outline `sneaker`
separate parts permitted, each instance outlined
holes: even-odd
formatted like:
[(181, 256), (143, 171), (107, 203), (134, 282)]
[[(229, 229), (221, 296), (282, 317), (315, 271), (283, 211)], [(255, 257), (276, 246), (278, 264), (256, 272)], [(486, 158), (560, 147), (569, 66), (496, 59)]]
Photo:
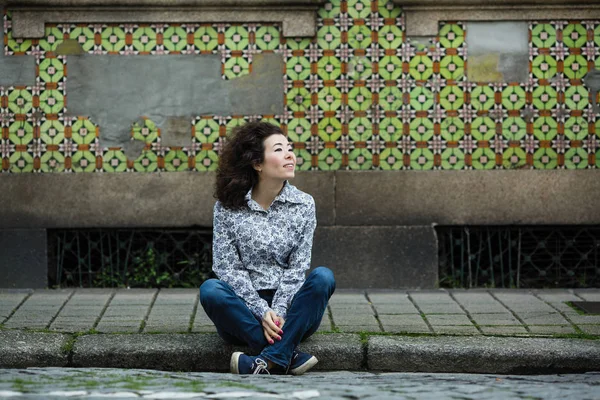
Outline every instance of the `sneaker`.
[(310, 354), (306, 353), (296, 350), (294, 350), (290, 364), (289, 369), (289, 373), (296, 375), (302, 375), (318, 363), (318, 359)]
[(241, 352), (234, 352), (231, 358), (230, 365), (231, 373), (236, 374), (270, 374), (268, 367), (267, 361), (263, 359), (258, 356), (248, 356)]

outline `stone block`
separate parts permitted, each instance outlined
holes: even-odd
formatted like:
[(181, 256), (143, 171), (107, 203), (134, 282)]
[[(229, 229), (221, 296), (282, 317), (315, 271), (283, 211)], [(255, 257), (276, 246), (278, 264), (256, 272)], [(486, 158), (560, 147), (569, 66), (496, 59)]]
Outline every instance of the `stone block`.
[(475, 373), (518, 374), (595, 371), (600, 368), (600, 344), (594, 341), (565, 339), (523, 338), (502, 338), (478, 336), (470, 337), (407, 337), (373, 336), (369, 338), (367, 360), (369, 369), (383, 371)]
[(482, 314), (471, 314), (472, 319), (479, 325), (521, 325), (520, 321), (515, 318), (513, 314), (506, 312), (502, 313)]
[(518, 335), (527, 335), (528, 333), (524, 326), (520, 325), (519, 326), (515, 325), (490, 326), (483, 325), (479, 325), (482, 332), (487, 335), (505, 335), (509, 336)]
[(312, 266), (328, 266), (334, 273), (338, 288), (389, 288), (412, 287), (432, 287), (436, 284), (438, 267), (436, 236), (432, 227), (366, 226), (337, 226), (333, 227), (317, 227), (313, 245)]
[[(4, 288), (45, 288), (48, 284), (48, 278), (47, 234), (45, 229), (0, 229), (0, 286)], [(5, 207), (5, 203), (0, 203), (4, 205), (0, 209)]]
[(30, 367), (64, 367), (68, 365), (68, 359), (67, 354), (62, 351), (70, 336), (60, 334), (29, 332), (2, 330), (0, 333), (0, 368), (17, 368), (22, 369)]
[[(383, 225), (391, 226), (414, 225), (427, 226), (432, 224), (454, 225), (567, 224), (571, 225), (600, 223), (600, 210), (597, 206), (597, 200), (600, 196), (600, 170), (565, 171), (561, 170), (516, 170), (464, 171), (367, 171), (336, 171), (336, 225), (360, 226)], [(468, 188), (468, 190), (457, 190), (457, 188)]]

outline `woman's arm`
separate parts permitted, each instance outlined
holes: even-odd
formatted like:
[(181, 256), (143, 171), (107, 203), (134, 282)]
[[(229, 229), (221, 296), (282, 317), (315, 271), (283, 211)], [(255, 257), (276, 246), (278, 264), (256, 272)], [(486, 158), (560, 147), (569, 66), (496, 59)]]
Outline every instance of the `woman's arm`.
[(259, 297), (258, 293), (253, 286), (248, 272), (244, 267), (237, 249), (231, 229), (234, 226), (231, 220), (231, 211), (227, 210), (218, 201), (214, 208), (213, 233), (213, 270), (219, 279), (229, 284), (237, 295), (244, 300), (251, 312), (261, 320), (267, 311), (271, 310), (266, 301)]
[(277, 290), (272, 302), (272, 308), (278, 315), (285, 319), (287, 314), (287, 310), (293, 297), (300, 288), (304, 282), (306, 271), (310, 268), (312, 247), (314, 232), (317, 225), (314, 199), (311, 198), (311, 202), (307, 211), (302, 235), (299, 242), (290, 255), (288, 268), (284, 271)]

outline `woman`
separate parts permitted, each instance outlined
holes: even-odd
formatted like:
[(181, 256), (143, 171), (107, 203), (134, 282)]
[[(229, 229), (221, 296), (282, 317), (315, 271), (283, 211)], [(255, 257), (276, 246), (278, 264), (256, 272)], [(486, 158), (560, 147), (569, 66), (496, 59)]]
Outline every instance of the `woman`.
[(240, 352), (233, 353), (230, 364), (232, 373), (243, 374), (291, 373), (297, 375), (303, 374), (317, 363), (316, 357), (296, 350), (297, 345), (317, 330), (330, 297), (336, 288), (332, 272), (324, 267), (315, 268), (305, 280), (305, 273), (310, 267), (312, 242), (316, 223), (315, 205), (312, 197), (296, 188), (287, 181), (295, 176), (296, 159), (290, 143), (278, 127), (261, 121), (246, 124), (234, 131), (221, 152), (217, 174), (214, 214), (213, 269), (218, 278), (205, 281), (200, 288), (200, 300), (204, 309), (215, 325), (220, 336), (227, 342), (249, 345), (259, 356), (249, 356)]

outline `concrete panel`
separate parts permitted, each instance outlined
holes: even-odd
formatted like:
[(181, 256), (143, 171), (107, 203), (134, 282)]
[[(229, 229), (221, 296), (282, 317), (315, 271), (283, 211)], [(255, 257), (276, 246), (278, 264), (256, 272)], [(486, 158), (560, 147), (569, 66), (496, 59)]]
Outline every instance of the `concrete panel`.
[(48, 267), (47, 252), (47, 238), (45, 229), (27, 229), (5, 230), (0, 228), (0, 287), (5, 288), (44, 288), (48, 285), (47, 271)]
[(364, 172), (342, 171), (336, 173), (336, 225), (453, 225), (480, 224), (484, 225), (535, 224), (600, 224), (600, 209), (597, 202), (600, 197), (600, 170), (565, 171), (508, 170), (504, 171), (440, 171)]
[(529, 68), (529, 35), (527, 22), (468, 22), (466, 29), (466, 42), (469, 53), (469, 59), (467, 71), (468, 80), (478, 82), (523, 82), (528, 78)]
[[(35, 82), (35, 60), (33, 56), (5, 56), (3, 48), (0, 52), (0, 86), (8, 87), (12, 85), (16, 86), (19, 85), (33, 85)], [(0, 43), (4, 44), (4, 30), (0, 28)]]
[[(168, 173), (60, 174), (7, 174), (1, 177), (2, 185), (0, 192), (0, 229), (17, 228), (43, 228), (180, 227), (212, 227), (215, 173), (179, 172)], [(334, 175), (330, 173), (298, 173), (292, 183), (315, 197), (319, 225), (326, 225), (334, 223)]]
[(334, 273), (338, 288), (390, 288), (411, 287), (432, 288), (436, 284), (438, 267), (437, 239), (433, 228), (425, 226), (402, 227), (398, 226), (366, 227), (336, 226), (317, 228), (313, 246), (312, 265), (316, 267), (321, 265), (329, 267)]
[[(253, 54), (252, 74), (231, 80), (223, 80), (221, 74), (221, 54), (203, 55), (130, 56), (94, 55), (69, 56), (69, 75), (68, 114), (76, 116), (87, 115), (100, 126), (100, 144), (105, 147), (123, 146), (130, 141), (131, 124), (142, 116), (146, 116), (160, 128), (166, 131), (167, 144), (183, 145), (182, 140), (177, 140), (182, 118), (187, 118), (189, 126), (187, 140), (191, 146), (191, 128), (192, 118), (197, 115), (230, 115), (281, 114), (284, 108), (283, 61), (281, 54)], [(137, 90), (122, 90), (126, 86)], [(167, 71), (178, 71), (172, 75)]]

